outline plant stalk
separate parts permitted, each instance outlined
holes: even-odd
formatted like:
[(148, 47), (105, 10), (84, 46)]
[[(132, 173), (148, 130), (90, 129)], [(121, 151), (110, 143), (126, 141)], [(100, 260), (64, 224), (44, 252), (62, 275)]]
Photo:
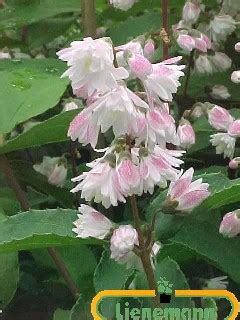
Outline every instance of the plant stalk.
[[(157, 291), (155, 292), (157, 293), (158, 292), (157, 287), (157, 285), (154, 272), (152, 266), (150, 256), (149, 248), (147, 248), (141, 228), (141, 224), (137, 205), (136, 196), (134, 195), (132, 196), (131, 197), (131, 203), (132, 211), (134, 222), (135, 227), (138, 233), (139, 244), (140, 252), (140, 257), (147, 277), (149, 288), (149, 289)], [(160, 307), (160, 301), (158, 295), (154, 298), (154, 303), (156, 307)]]
[(81, 0), (81, 4), (82, 20), (84, 31), (84, 35), (85, 37), (89, 37), (96, 38), (96, 28), (97, 24), (96, 19), (96, 11), (95, 0)]
[[(162, 27), (164, 32), (165, 32), (167, 36), (168, 34), (169, 29), (168, 24), (168, 0), (161, 0), (162, 2)], [(163, 41), (163, 60), (165, 60), (169, 58), (169, 43), (167, 41)]]
[[(1, 155), (0, 158), (0, 166), (5, 177), (6, 181), (11, 189), (13, 190), (21, 206), (23, 211), (29, 211), (30, 209), (30, 205), (27, 198), (26, 193), (23, 191), (14, 174), (10, 164), (6, 156), (7, 155)], [(64, 279), (69, 289), (72, 294), (76, 299), (79, 297), (80, 293), (66, 266), (60, 255), (56, 249), (54, 248), (48, 248), (48, 252), (51, 257), (55, 263), (57, 267), (57, 268)]]

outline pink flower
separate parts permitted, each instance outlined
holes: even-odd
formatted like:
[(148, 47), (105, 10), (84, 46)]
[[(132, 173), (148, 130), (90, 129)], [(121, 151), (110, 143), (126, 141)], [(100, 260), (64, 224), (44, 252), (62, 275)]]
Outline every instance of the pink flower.
[(234, 122), (230, 124), (228, 131), (228, 134), (232, 136), (233, 137), (240, 137), (240, 120), (235, 120)]
[[(176, 180), (179, 171), (177, 168), (184, 162), (178, 158), (182, 156), (183, 152), (179, 151), (165, 149), (160, 147), (157, 144), (152, 152), (146, 151), (139, 149), (140, 161), (140, 169), (141, 181), (140, 196), (144, 192), (148, 192), (152, 194), (154, 190), (155, 185), (162, 187), (167, 187), (167, 181), (171, 181)], [(143, 153), (146, 152), (146, 155)]]
[(114, 155), (109, 154), (107, 157), (98, 159), (87, 165), (92, 168), (89, 172), (85, 172), (71, 181), (80, 183), (70, 192), (77, 192), (81, 190), (81, 197), (87, 201), (91, 201), (93, 200), (97, 203), (102, 203), (105, 208), (109, 208), (111, 205), (116, 206), (118, 205), (118, 201), (121, 202), (126, 202), (125, 198), (121, 189), (115, 167), (116, 163), (116, 159), (114, 159)]
[(240, 215), (239, 210), (235, 210), (237, 211), (230, 212), (228, 213), (224, 216), (220, 226), (219, 232), (224, 236), (230, 238), (232, 238), (240, 234)]
[(200, 2), (198, 1), (187, 1), (184, 6), (182, 14), (183, 20), (187, 22), (192, 24), (196, 23), (198, 19), (201, 12)]
[(68, 131), (68, 135), (73, 141), (77, 140), (84, 145), (87, 145), (89, 142), (94, 149), (96, 146), (100, 129), (100, 126), (97, 124), (92, 115), (92, 110), (91, 108), (87, 108), (81, 112), (75, 117), (71, 123)]
[(180, 47), (185, 50), (190, 52), (191, 51), (194, 49), (195, 49), (196, 45), (195, 41), (193, 37), (187, 34), (179, 34), (178, 39), (177, 37), (177, 42)]
[(140, 183), (140, 177), (139, 168), (135, 165), (133, 163), (130, 159), (123, 159), (120, 163), (116, 168), (117, 173), (119, 182), (121, 189), (125, 195), (130, 195), (135, 194), (138, 192)]
[(128, 261), (129, 255), (133, 250), (135, 245), (138, 245), (138, 237), (137, 230), (135, 229), (130, 225), (123, 225), (116, 229), (114, 231), (111, 240), (111, 244), (110, 248), (111, 252), (111, 258), (119, 262), (120, 263), (124, 263)]
[(240, 164), (240, 157), (237, 157), (233, 159), (229, 162), (229, 168), (234, 170), (238, 169), (238, 168)]
[(148, 59), (150, 60), (152, 57), (155, 51), (155, 44), (153, 40), (149, 39), (148, 39), (145, 44), (144, 49), (144, 56)]
[(77, 237), (85, 239), (85, 238), (92, 237), (99, 239), (104, 239), (110, 232), (114, 227), (114, 224), (107, 218), (99, 212), (93, 208), (87, 205), (82, 204), (79, 208), (79, 212), (82, 213), (78, 215), (78, 220), (75, 221), (74, 224), (77, 227), (72, 230), (77, 234)]
[(180, 142), (180, 146), (184, 148), (188, 148), (192, 146), (196, 142), (196, 138), (195, 133), (191, 125), (188, 121), (184, 121), (184, 123), (179, 125), (177, 132)]
[(129, 59), (128, 62), (130, 69), (133, 75), (141, 79), (145, 79), (146, 77), (152, 73), (153, 69), (151, 62), (143, 56), (141, 55), (135, 55)]
[(199, 179), (193, 182), (192, 181), (194, 172), (194, 168), (190, 168), (184, 173), (180, 174), (176, 181), (172, 182), (169, 187), (168, 194), (171, 202), (176, 202), (177, 206), (176, 205), (176, 210), (181, 211), (190, 211), (199, 205), (202, 201), (206, 199), (210, 194), (208, 190), (209, 184), (205, 183), (202, 183), (202, 179)]
[(208, 113), (208, 118), (210, 125), (214, 128), (218, 130), (223, 130), (227, 131), (229, 127), (233, 121), (233, 118), (227, 110), (223, 108), (218, 106), (214, 106)]

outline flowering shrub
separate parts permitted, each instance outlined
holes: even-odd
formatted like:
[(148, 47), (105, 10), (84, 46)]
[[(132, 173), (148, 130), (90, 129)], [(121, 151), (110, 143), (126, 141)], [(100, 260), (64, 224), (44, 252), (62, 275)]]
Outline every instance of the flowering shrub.
[[(173, 289), (231, 289), (237, 296), (240, 279), (239, 263), (240, 231), (239, 196), (240, 188), (239, 171), (240, 161), (239, 146), (240, 130), (239, 93), (240, 71), (240, 45), (239, 40), (240, 2), (236, 0), (213, 0), (161, 1), (130, 0), (106, 1), (82, 0), (81, 9), (78, 1), (31, 2), (15, 1), (0, 2), (0, 17), (1, 47), (0, 58), (1, 87), (0, 148), (0, 262), (0, 305), (9, 320), (13, 312), (22, 313), (19, 300), (25, 311), (30, 302), (29, 319), (34, 318), (33, 314), (45, 311), (47, 319), (91, 319), (90, 303), (97, 292), (109, 289), (148, 289), (157, 290), (160, 277), (173, 285)], [(108, 319), (114, 319), (116, 300), (110, 298), (100, 304), (101, 313)], [(158, 298), (131, 300), (131, 307), (161, 306)], [(182, 300), (174, 299), (170, 304), (174, 307), (190, 307), (194, 302), (190, 297)], [(228, 310), (223, 302), (208, 300), (220, 314), (225, 315)]]

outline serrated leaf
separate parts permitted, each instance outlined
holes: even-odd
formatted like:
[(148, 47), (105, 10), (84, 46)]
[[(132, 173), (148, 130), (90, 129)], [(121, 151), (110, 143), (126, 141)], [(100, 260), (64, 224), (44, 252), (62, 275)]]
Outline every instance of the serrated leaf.
[(0, 134), (9, 132), (18, 124), (44, 112), (50, 108), (54, 107), (58, 103), (66, 88), (68, 81), (59, 78), (65, 69), (65, 66), (59, 61), (55, 59), (43, 59), (8, 60), (0, 60), (0, 99), (1, 103), (0, 112)]
[(43, 122), (37, 125), (13, 139), (8, 141), (0, 147), (0, 154), (6, 153), (18, 150), (35, 147), (51, 143), (62, 142), (68, 140), (67, 133), (70, 123), (74, 117), (81, 110), (74, 110), (72, 111), (66, 112), (58, 115)]
[(78, 245), (81, 244), (100, 244), (101, 242), (95, 239), (78, 239), (72, 231), (73, 223), (76, 219), (77, 212), (74, 210), (55, 209), (49, 210), (33, 210), (16, 215), (8, 218), (0, 224), (0, 252), (5, 252), (27, 250), (52, 246)]
[[(96, 292), (99, 292), (103, 290), (108, 290), (110, 289), (115, 290), (119, 289), (124, 289), (126, 283), (129, 278), (133, 272), (131, 269), (126, 269), (126, 265), (122, 265), (117, 263), (117, 262), (110, 258), (108, 250), (104, 251), (101, 259), (95, 271), (94, 278), (94, 284)], [(122, 298), (108, 298), (104, 299), (100, 305), (102, 313), (102, 315), (108, 319), (112, 319), (114, 315), (115, 311), (115, 304)]]

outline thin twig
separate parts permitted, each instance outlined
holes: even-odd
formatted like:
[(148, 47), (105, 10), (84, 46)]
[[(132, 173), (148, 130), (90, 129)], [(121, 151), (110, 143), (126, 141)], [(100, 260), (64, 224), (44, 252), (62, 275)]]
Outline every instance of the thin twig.
[(84, 31), (84, 35), (85, 37), (89, 37), (96, 38), (96, 25), (97, 27), (96, 18), (96, 11), (95, 0), (81, 0), (81, 4), (82, 20)]
[[(8, 160), (6, 156), (1, 154), (0, 159), (0, 166), (7, 182), (9, 186), (14, 192), (22, 208), (22, 210), (27, 211), (31, 210), (30, 209), (30, 205), (27, 198), (26, 194), (22, 189), (17, 180), (15, 176)], [(69, 289), (72, 294), (76, 299), (78, 298), (80, 294), (78, 289), (69, 272), (64, 262), (59, 254), (55, 248), (48, 248), (48, 252), (54, 261), (60, 273), (64, 279)]]
[[(70, 141), (70, 155), (71, 161), (72, 173), (74, 177), (75, 177), (79, 176), (79, 172), (77, 167), (76, 158), (76, 154), (77, 150), (76, 145), (73, 141)], [(75, 198), (76, 202), (75, 206), (77, 210), (78, 209), (80, 202), (80, 195), (77, 191), (77, 193), (75, 193)]]

